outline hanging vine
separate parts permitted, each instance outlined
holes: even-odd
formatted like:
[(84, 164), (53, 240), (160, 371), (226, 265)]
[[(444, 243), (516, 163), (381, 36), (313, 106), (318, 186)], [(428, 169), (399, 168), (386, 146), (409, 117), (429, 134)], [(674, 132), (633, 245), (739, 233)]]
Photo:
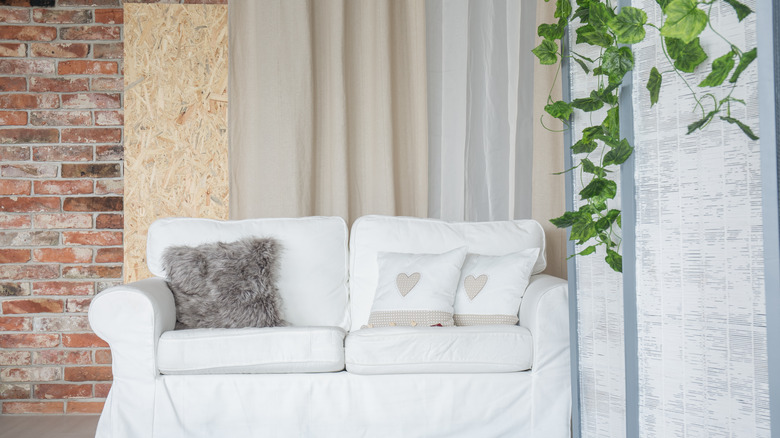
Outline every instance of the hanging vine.
[[(555, 23), (538, 25), (538, 35), (545, 39), (532, 51), (543, 65), (557, 64), (560, 71), (564, 50), (564, 31), (568, 25), (576, 35), (576, 43), (598, 47), (599, 56), (595, 58), (586, 57), (570, 49), (568, 59), (578, 64), (584, 72), (597, 78), (597, 88), (571, 102), (554, 101), (549, 94), (545, 112), (568, 126), (574, 108), (590, 113), (606, 108), (606, 117), (598, 124), (591, 124), (583, 129), (581, 139), (572, 145), (572, 153), (580, 158), (577, 165), (565, 172), (576, 172), (583, 183), (579, 196), (584, 202), (577, 211), (569, 211), (551, 221), (557, 228), (571, 227), (570, 239), (580, 245), (588, 245), (575, 255), (594, 254), (600, 245), (606, 248), (605, 260), (614, 271), (622, 272), (622, 258), (619, 252), (621, 241), (616, 230), (621, 227), (621, 210), (608, 207), (608, 202), (617, 195), (617, 182), (610, 175), (615, 166), (621, 165), (632, 155), (634, 148), (619, 132), (619, 95), (624, 76), (634, 69), (634, 55), (629, 45), (643, 41), (649, 33), (661, 40), (661, 47), (672, 69), (660, 71), (655, 66), (651, 69), (646, 85), (651, 106), (658, 102), (665, 75), (677, 75), (690, 91), (695, 102), (693, 110), (701, 114), (701, 118), (688, 126), (687, 135), (703, 129), (716, 119), (736, 125), (752, 140), (758, 139), (749, 126), (732, 115), (732, 105), (745, 105), (744, 101), (732, 96), (741, 75), (756, 58), (756, 47), (749, 50), (740, 49), (712, 26), (712, 8), (717, 3), (726, 3), (731, 7), (740, 22), (754, 11), (737, 0), (656, 0), (663, 12), (663, 23), (659, 26), (647, 22), (647, 13), (642, 9), (628, 6), (620, 8), (610, 0), (576, 0), (577, 10), (573, 9), (571, 0), (556, 0)], [(695, 88), (691, 84), (692, 74), (710, 57), (700, 44), (699, 36), (708, 27), (731, 47), (729, 51), (712, 61), (710, 74)]]

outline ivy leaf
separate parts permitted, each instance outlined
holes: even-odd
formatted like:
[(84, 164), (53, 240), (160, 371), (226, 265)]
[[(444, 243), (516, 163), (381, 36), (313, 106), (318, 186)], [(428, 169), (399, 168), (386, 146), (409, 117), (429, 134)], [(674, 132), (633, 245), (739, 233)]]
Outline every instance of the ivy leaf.
[(601, 125), (603, 127), (604, 133), (608, 135), (608, 136), (617, 137), (619, 136), (619, 107), (614, 107), (607, 111), (607, 115)]
[(558, 59), (557, 55), (558, 47), (556, 43), (548, 39), (544, 39), (541, 44), (531, 51), (539, 58), (540, 64), (544, 65), (548, 65), (555, 64)]
[(614, 271), (622, 273), (622, 256), (615, 251), (607, 248), (607, 256), (604, 258), (609, 265)]
[(578, 253), (578, 255), (585, 256), (585, 255), (589, 255), (595, 252), (596, 250), (596, 246), (594, 245), (590, 245), (592, 246), (589, 246), (585, 249)]
[(651, 107), (658, 102), (662, 80), (662, 76), (656, 67), (652, 67), (650, 74), (646, 87), (650, 93)]
[(707, 54), (701, 47), (699, 37), (686, 44), (682, 40), (675, 38), (665, 38), (665, 41), (669, 55), (674, 61), (674, 65), (678, 70), (689, 73), (692, 73), (697, 66), (707, 59)]
[(589, 14), (590, 12), (589, 7), (579, 7), (575, 12), (573, 16), (572, 17), (572, 22), (575, 18), (579, 18), (581, 23), (588, 23), (589, 19)]
[(638, 43), (644, 39), (646, 33), (644, 27), (647, 20), (647, 15), (643, 10), (628, 6), (624, 6), (618, 15), (610, 19), (608, 23), (609, 27), (616, 35), (618, 43), (631, 44)]
[(734, 53), (731, 51), (726, 54), (716, 59), (712, 64), (712, 71), (699, 85), (699, 87), (712, 86), (718, 86), (722, 84), (736, 63), (733, 58)]
[(708, 14), (697, 7), (698, 3), (696, 0), (671, 0), (662, 11), (666, 14), (666, 19), (661, 29), (661, 35), (665, 37), (678, 38), (682, 40), (686, 44), (694, 40), (705, 28), (708, 21)]
[(571, 229), (570, 236), (569, 240), (577, 241), (580, 245), (586, 242), (597, 235), (595, 228), (595, 223), (590, 218), (586, 218), (588, 219), (578, 221), (573, 224)]
[(743, 4), (736, 0), (723, 0), (727, 3), (733, 7), (735, 11), (740, 22), (749, 15), (753, 12), (749, 7)]
[(586, 112), (590, 112), (595, 111), (603, 107), (604, 103), (600, 98), (596, 91), (592, 91), (590, 97), (586, 98), (581, 98), (573, 100), (571, 104), (574, 107), (582, 110)]
[(604, 166), (615, 164), (613, 165), (619, 165), (623, 163), (630, 157), (633, 152), (634, 148), (630, 145), (626, 139), (622, 139), (619, 143), (608, 152), (604, 155), (603, 162)]
[(596, 177), (584, 188), (579, 193), (582, 199), (590, 199), (595, 197), (602, 199), (612, 199), (615, 197), (617, 189), (617, 185), (615, 181)]
[(656, 2), (662, 9), (662, 10), (669, 4), (671, 0), (656, 0)]
[(572, 8), (570, 0), (556, 0), (556, 9), (554, 15), (555, 18), (561, 18), (568, 19), (572, 12)]
[(551, 40), (560, 39), (564, 36), (564, 27), (559, 24), (539, 24), (537, 31), (538, 36)]
[(754, 48), (748, 52), (743, 53), (738, 65), (729, 81), (731, 83), (736, 83), (741, 73), (756, 59), (757, 55), (757, 48)]
[(596, 46), (605, 47), (612, 46), (614, 39), (605, 31), (598, 30), (589, 24), (581, 27), (576, 30), (577, 35), (576, 42), (577, 44), (584, 43)]
[(590, 72), (589, 68), (588, 67), (583, 60), (582, 60), (578, 58), (574, 57), (573, 60), (579, 64), (586, 74)]
[(714, 117), (718, 110), (715, 110), (708, 113), (704, 118), (693, 123), (688, 125), (688, 129), (687, 134), (690, 134), (696, 130), (701, 128), (705, 125)]
[(549, 104), (544, 107), (544, 110), (549, 114), (555, 118), (563, 120), (568, 120), (573, 110), (570, 104), (566, 102), (562, 101), (558, 101), (551, 104)]
[(610, 223), (614, 222), (619, 219), (620, 215), (621, 215), (621, 211), (616, 209), (611, 209), (605, 216), (610, 222)]
[(571, 148), (573, 154), (589, 153), (596, 149), (598, 146), (596, 142), (591, 140), (582, 139), (576, 142)]
[(583, 140), (590, 141), (600, 135), (603, 134), (603, 130), (601, 126), (591, 126), (583, 129)]
[(603, 168), (595, 165), (590, 159), (584, 158), (581, 162), (584, 172), (592, 174), (598, 177), (602, 178), (606, 176), (606, 170)]
[(615, 16), (614, 12), (603, 3), (600, 2), (596, 3), (591, 3), (589, 10), (589, 16), (588, 23), (596, 29), (601, 31), (606, 30), (609, 20)]
[(626, 73), (632, 69), (634, 65), (633, 53), (629, 47), (618, 47), (610, 46), (605, 50), (603, 57), (602, 67), (604, 71), (608, 76), (610, 84), (617, 84), (621, 82)]
[(575, 212), (567, 211), (561, 216), (557, 218), (550, 219), (551, 223), (558, 228), (566, 228), (573, 225), (576, 222), (580, 220), (580, 212)]
[(736, 124), (751, 140), (757, 140), (760, 138), (752, 132), (751, 128), (746, 125), (738, 120), (734, 118), (730, 117), (721, 117), (720, 118), (725, 121), (732, 124)]

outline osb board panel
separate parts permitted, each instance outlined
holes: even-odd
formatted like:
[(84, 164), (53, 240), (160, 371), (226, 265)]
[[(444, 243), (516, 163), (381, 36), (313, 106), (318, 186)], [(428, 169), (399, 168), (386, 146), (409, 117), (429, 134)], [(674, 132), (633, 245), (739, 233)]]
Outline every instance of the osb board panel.
[(151, 277), (146, 265), (146, 235), (149, 225), (158, 218), (176, 216), (228, 219), (228, 192), (227, 84), (228, 80), (228, 7), (224, 5), (172, 5), (126, 4), (124, 8), (125, 58), (125, 282)]

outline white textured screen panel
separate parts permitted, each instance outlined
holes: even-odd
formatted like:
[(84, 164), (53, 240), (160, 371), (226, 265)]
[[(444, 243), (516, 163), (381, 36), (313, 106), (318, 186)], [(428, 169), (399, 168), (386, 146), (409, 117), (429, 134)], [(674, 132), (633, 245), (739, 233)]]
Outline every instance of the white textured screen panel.
[[(645, 84), (653, 65), (666, 72), (670, 68), (654, 33), (649, 31), (651, 41), (635, 45), (634, 97), (636, 161), (638, 346), (639, 350), (640, 432), (643, 437), (686, 437), (690, 436), (769, 437), (769, 422), (762, 238), (759, 142), (750, 141), (734, 126), (717, 120), (704, 131), (686, 136), (686, 126), (702, 116), (692, 111), (694, 102), (686, 86), (673, 74), (665, 74), (659, 103), (651, 109)], [(739, 24), (728, 3), (714, 2), (713, 26), (742, 49), (755, 46), (755, 13)], [(743, 84), (735, 90), (734, 96), (748, 101), (748, 106), (735, 105), (731, 113), (758, 132), (756, 68), (755, 62), (741, 77)], [(728, 51), (728, 45), (708, 29), (702, 36), (702, 45), (711, 55), (690, 83), (695, 87), (709, 73), (712, 60)], [(655, 0), (635, 0), (633, 4), (649, 11), (649, 22), (660, 23), (661, 12)], [(743, 1), (755, 10), (755, 1)]]
[[(580, 393), (582, 437), (587, 438), (595, 437), (618, 438), (625, 436), (625, 388), (623, 295), (622, 276), (611, 269), (604, 260), (605, 252), (601, 247), (595, 254), (575, 258), (576, 266), (578, 314)], [(571, 98), (587, 97), (596, 84), (592, 76), (586, 75), (580, 67), (572, 63), (571, 70)], [(575, 110), (573, 116), (573, 143), (582, 138), (582, 129), (593, 124), (600, 124), (607, 114), (605, 109), (590, 113)], [(579, 174), (574, 172), (574, 195), (575, 209), (582, 205), (578, 194), (589, 181), (580, 179)], [(583, 55), (595, 59), (600, 55), (591, 45), (575, 45), (574, 50)], [(618, 193), (608, 208), (619, 208), (620, 190), (618, 186)], [(603, 151), (599, 148), (590, 154), (591, 161), (596, 161)], [(619, 181), (620, 173), (616, 171), (609, 175)], [(581, 156), (575, 156), (575, 165)], [(578, 247), (577, 252), (585, 248)], [(570, 44), (574, 43), (573, 35)]]

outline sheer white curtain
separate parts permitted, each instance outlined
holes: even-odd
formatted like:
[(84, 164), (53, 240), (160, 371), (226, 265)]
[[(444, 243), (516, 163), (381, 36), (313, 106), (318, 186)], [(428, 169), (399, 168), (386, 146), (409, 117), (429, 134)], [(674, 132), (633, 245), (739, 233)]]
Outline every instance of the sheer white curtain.
[(536, 2), (515, 0), (426, 0), (426, 39), (428, 83), (429, 149), (429, 216), (451, 220), (481, 221), (531, 217), (533, 144), (533, 60), (531, 52), (535, 40)]

